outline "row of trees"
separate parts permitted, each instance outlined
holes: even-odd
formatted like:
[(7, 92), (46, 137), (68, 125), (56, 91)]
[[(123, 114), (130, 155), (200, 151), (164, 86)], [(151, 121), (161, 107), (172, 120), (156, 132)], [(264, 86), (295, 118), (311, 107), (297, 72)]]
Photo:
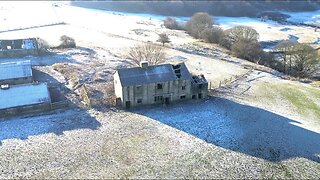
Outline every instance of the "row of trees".
[(317, 50), (315, 49), (311, 46), (307, 44), (304, 44), (293, 42), (289, 40), (285, 40), (278, 43), (278, 44), (273, 50), (275, 57), (281, 60), (280, 64), (282, 65), (278, 67), (278, 70), (286, 74), (301, 77), (309, 77), (313, 75), (317, 70), (317, 68), (319, 64), (319, 56)]
[(200, 12), (193, 15), (189, 21), (184, 25), (180, 24), (173, 18), (167, 18), (164, 22), (165, 27), (172, 29), (183, 29), (189, 34), (195, 38), (204, 40), (210, 43), (216, 43), (232, 51), (235, 56), (252, 61), (257, 61), (257, 60), (262, 52), (258, 40), (260, 35), (253, 28), (245, 26), (239, 26), (228, 29), (224, 31), (219, 27), (214, 25), (215, 23), (213, 18), (207, 13)]
[(184, 29), (187, 33), (196, 38), (205, 40), (206, 42), (218, 44), (228, 49), (237, 57), (268, 66), (289, 75), (301, 77), (310, 77), (315, 72), (319, 62), (319, 57), (317, 51), (312, 47), (310, 45), (297, 43), (287, 40), (281, 42), (275, 47), (273, 52), (268, 53), (263, 51), (259, 42), (259, 33), (253, 28), (245, 26), (237, 26), (223, 31), (220, 27), (214, 25), (215, 23), (213, 18), (207, 13), (200, 12), (193, 15), (189, 21), (184, 25), (177, 23), (174, 18), (167, 18), (164, 22), (165, 27), (172, 29)]

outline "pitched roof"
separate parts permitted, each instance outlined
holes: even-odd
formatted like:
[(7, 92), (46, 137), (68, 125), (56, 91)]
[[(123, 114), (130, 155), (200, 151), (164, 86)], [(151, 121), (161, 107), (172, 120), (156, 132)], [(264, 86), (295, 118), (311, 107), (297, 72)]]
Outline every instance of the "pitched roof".
[(183, 79), (181, 80), (189, 79), (192, 77), (184, 63), (177, 64), (176, 67), (179, 66), (181, 77), (179, 78), (177, 76), (174, 69), (174, 65), (168, 64), (157, 65), (145, 67), (145, 68), (140, 67), (128, 68), (117, 69), (119, 75), (120, 81), (122, 86), (130, 86), (147, 84), (154, 83), (172, 81), (177, 79)]
[(0, 63), (0, 80), (3, 80), (17, 78), (29, 77), (32, 76), (31, 60), (27, 60), (25, 61), (18, 61), (12, 62)]
[(29, 105), (38, 104), (51, 101), (50, 98), (48, 89), (46, 84), (45, 83), (42, 83), (38, 84), (30, 84), (14, 86), (9, 87), (9, 89), (0, 89), (0, 109), (4, 109), (22, 106)]

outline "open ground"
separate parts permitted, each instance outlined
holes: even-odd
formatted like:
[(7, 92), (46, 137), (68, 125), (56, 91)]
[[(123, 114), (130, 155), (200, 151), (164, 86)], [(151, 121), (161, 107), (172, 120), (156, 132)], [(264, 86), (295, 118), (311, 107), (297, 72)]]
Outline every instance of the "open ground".
[[(1, 38), (41, 37), (54, 46), (58, 44), (60, 35), (69, 35), (77, 41), (77, 48), (61, 50), (54, 50), (46, 56), (21, 58), (32, 59), (36, 80), (47, 82), (58, 90), (57, 96), (68, 100), (72, 105), (70, 109), (41, 114), (6, 118), (0, 119), (0, 178), (186, 178), (270, 178), (311, 179), (320, 178), (320, 89), (311, 85), (285, 79), (277, 72), (232, 56), (223, 48), (198, 41), (181, 31), (169, 30), (161, 26), (161, 20), (144, 17), (113, 14), (73, 7), (62, 4), (54, 8), (54, 13), (49, 13), (51, 22), (43, 21), (49, 24), (62, 20), (68, 24), (41, 27), (0, 33)], [(112, 76), (118, 66), (131, 66), (126, 56), (126, 51), (135, 44), (148, 41), (155, 42), (160, 32), (168, 32), (172, 41), (167, 47), (167, 63), (185, 62), (191, 72), (204, 74), (211, 83), (211, 95), (206, 100), (192, 101), (160, 107), (151, 107), (128, 110), (121, 110), (110, 107), (107, 101), (110, 96), (106, 91), (112, 81)], [(84, 87), (89, 93), (93, 107), (89, 109), (81, 94)], [(66, 14), (71, 12), (76, 19)], [(87, 17), (79, 21), (79, 16)], [(221, 81), (224, 87), (218, 88)], [(7, 25), (9, 29), (15, 27)], [(279, 36), (280, 39), (288, 36)]]

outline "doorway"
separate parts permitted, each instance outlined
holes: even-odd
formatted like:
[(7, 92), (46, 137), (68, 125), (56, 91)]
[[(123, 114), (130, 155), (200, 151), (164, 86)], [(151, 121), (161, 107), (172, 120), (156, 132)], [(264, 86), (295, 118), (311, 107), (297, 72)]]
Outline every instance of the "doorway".
[(126, 101), (125, 106), (127, 107), (125, 108), (130, 108), (130, 101)]
[(171, 98), (167, 97), (165, 99), (165, 103), (167, 106), (170, 102), (170, 99)]

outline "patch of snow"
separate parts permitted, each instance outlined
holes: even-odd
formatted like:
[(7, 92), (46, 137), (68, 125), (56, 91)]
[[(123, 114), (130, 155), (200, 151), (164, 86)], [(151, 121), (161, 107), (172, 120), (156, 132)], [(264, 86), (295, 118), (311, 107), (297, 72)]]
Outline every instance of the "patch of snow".
[(282, 13), (290, 15), (290, 18), (286, 19), (289, 21), (299, 23), (303, 23), (312, 25), (316, 25), (320, 26), (320, 10), (316, 10), (318, 11), (299, 12), (287, 12), (283, 11)]
[(56, 23), (61, 22), (50, 2), (33, 2), (11, 2), (1, 3), (0, 8), (1, 26), (0, 31), (3, 31), (15, 29), (21, 29), (35, 26), (52, 24)]

